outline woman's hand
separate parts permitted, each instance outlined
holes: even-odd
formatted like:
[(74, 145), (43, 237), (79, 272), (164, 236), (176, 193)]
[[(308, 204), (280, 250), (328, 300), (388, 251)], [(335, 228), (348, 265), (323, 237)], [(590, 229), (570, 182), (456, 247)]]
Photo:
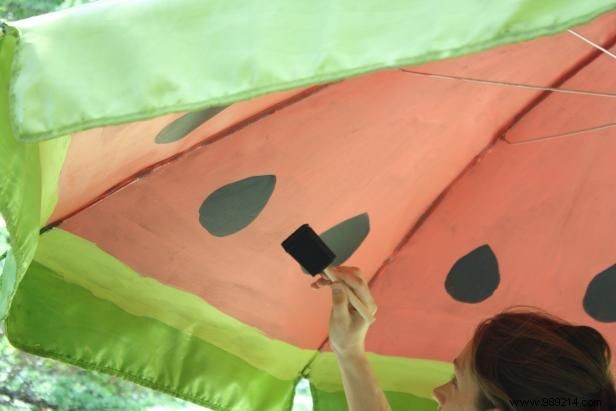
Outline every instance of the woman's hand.
[[(325, 271), (332, 270), (339, 280), (335, 282), (322, 278), (312, 284), (313, 289), (321, 286), (331, 286), (333, 303), (330, 321), (329, 334), (331, 347), (336, 354), (341, 355), (364, 353), (365, 338), (369, 327), (375, 320), (374, 315), (378, 309), (376, 305), (363, 275), (357, 267), (339, 266), (329, 268)], [(366, 307), (360, 308), (369, 312), (372, 318), (364, 318), (353, 304), (354, 299), (350, 299), (347, 293), (354, 293), (357, 298)]]

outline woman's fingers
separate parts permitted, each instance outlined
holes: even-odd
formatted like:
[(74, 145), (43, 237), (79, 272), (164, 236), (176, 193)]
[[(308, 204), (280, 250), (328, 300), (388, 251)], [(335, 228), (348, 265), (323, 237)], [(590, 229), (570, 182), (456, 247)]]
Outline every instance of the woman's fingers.
[(374, 317), (372, 313), (370, 308), (366, 306), (348, 286), (344, 282), (340, 281), (335, 281), (336, 285), (341, 288), (348, 298), (348, 300), (353, 307), (367, 322), (371, 323), (374, 321)]
[(358, 267), (341, 266), (325, 268), (326, 272), (333, 270), (333, 275), (343, 281), (354, 293), (357, 297), (367, 308), (369, 312), (373, 315), (377, 312), (377, 307), (366, 282), (361, 272)]
[[(336, 282), (341, 281), (343, 286), (344, 290), (349, 298), (349, 300), (355, 309), (369, 322), (374, 321), (374, 313), (376, 313), (376, 306), (373, 307), (369, 305), (357, 295), (344, 279), (340, 278), (343, 274), (338, 270), (330, 268), (326, 268), (323, 273), (331, 280)], [(367, 290), (367, 285), (364, 285)]]
[(321, 286), (328, 286), (332, 284), (332, 281), (324, 278), (321, 278), (311, 284), (311, 287), (319, 289)]
[(349, 320), (350, 316), (350, 304), (347, 292), (343, 290), (343, 292), (337, 292), (335, 291), (343, 288), (338, 288), (337, 286), (342, 284), (333, 284), (332, 287), (332, 321), (336, 321), (342, 324), (347, 324)]
[(374, 316), (377, 311), (377, 307), (367, 284), (364, 279), (363, 275), (358, 267), (343, 266), (325, 268), (324, 272), (325, 276), (311, 284), (311, 287), (317, 289), (323, 286), (330, 286), (334, 282), (342, 282), (350, 302), (360, 314), (367, 319)]

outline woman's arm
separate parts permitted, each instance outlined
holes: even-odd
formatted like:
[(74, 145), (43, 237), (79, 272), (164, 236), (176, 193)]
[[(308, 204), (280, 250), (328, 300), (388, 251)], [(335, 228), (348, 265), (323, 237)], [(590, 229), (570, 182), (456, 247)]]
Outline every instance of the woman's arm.
[(346, 397), (349, 407), (349, 411), (391, 411), (391, 410), (384, 393), (379, 386), (375, 376), (371, 368), (365, 352), (358, 352), (350, 354), (336, 354), (341, 372)]
[(365, 351), (365, 338), (369, 327), (375, 320), (375, 315), (377, 307), (361, 271), (356, 267), (337, 266), (324, 269), (328, 279), (322, 278), (314, 283), (312, 287), (317, 288), (321, 285), (332, 286), (332, 313), (330, 321), (330, 330), (329, 341), (332, 351), (336, 354), (341, 372), (346, 397), (349, 407), (349, 411), (392, 411), (383, 392), (380, 388), (368, 361)]

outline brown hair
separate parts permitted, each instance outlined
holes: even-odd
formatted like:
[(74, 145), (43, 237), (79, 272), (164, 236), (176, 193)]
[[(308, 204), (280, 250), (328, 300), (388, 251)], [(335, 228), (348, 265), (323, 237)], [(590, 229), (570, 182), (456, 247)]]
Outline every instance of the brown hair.
[[(616, 394), (610, 368), (611, 354), (609, 345), (597, 330), (588, 326), (575, 326), (536, 307), (514, 306), (478, 324), (472, 339), (472, 354), (471, 369), (479, 387), (479, 395), (476, 405), (480, 411), (496, 407), (502, 410), (540, 410), (553, 409), (572, 411), (607, 411), (616, 407)], [(545, 406), (542, 398), (561, 398), (561, 406)], [(539, 400), (539, 405), (512, 405), (511, 400), (526, 400)], [(588, 406), (588, 401), (581, 400), (594, 400), (596, 406)], [(564, 406), (564, 398), (569, 398), (571, 402)], [(578, 402), (577, 406), (572, 403), (575, 397)], [(599, 406), (595, 400), (601, 401)]]

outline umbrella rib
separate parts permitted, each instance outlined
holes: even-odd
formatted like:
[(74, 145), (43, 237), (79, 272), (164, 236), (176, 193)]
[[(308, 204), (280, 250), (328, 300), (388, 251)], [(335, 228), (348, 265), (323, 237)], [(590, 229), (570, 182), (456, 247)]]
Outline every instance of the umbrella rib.
[(131, 175), (118, 182), (99, 195), (88, 201), (77, 209), (66, 214), (47, 224), (38, 231), (40, 235), (51, 229), (59, 226), (69, 219), (100, 202), (127, 186), (145, 177), (153, 171), (161, 167), (165, 167), (171, 164), (187, 155), (219, 140), (233, 135), (234, 133), (271, 114), (286, 107), (294, 104), (328, 87), (332, 83), (309, 86), (304, 90), (284, 100), (280, 101), (257, 112), (237, 122), (230, 124), (219, 131), (209, 136), (189, 147), (145, 167), (135, 172)]
[(448, 75), (428, 73), (404, 69), (398, 69), (401, 71), (408, 73), (431, 77), (432, 77), (465, 81), (477, 83), (497, 85), (530, 89), (546, 91), (594, 96), (601, 97), (616, 97), (616, 93), (587, 91), (583, 90), (570, 89), (546, 87), (526, 84), (522, 83), (516, 83), (500, 81), (495, 81)]
[(584, 41), (613, 58), (616, 59), (616, 55), (608, 50), (604, 48), (590, 40), (578, 33), (570, 29), (567, 31)]
[(530, 139), (519, 142), (511, 142), (505, 138), (506, 134), (502, 136), (502, 140), (504, 140), (507, 144), (514, 145), (527, 144), (542, 141), (555, 139), (580, 134), (591, 131), (604, 129), (614, 127), (616, 126), (616, 123), (609, 123), (597, 126), (583, 129), (566, 132), (553, 135)]

